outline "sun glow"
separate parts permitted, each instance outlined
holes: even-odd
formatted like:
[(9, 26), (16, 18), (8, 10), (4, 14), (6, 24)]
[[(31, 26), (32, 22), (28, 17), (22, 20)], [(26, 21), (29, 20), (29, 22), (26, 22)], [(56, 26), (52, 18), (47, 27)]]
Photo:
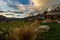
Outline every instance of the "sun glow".
[(52, 0), (32, 0), (34, 4), (35, 8), (42, 8), (47, 6), (52, 2), (54, 1)]

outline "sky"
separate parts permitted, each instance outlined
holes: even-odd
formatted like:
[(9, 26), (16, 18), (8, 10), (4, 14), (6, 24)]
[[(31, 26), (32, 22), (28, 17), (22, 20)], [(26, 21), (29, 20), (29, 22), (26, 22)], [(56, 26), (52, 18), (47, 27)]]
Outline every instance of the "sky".
[(60, 4), (60, 0), (31, 0), (34, 2), (35, 6), (35, 7), (39, 9), (39, 8), (42, 9), (48, 8), (50, 6), (54, 4)]
[(17, 7), (17, 6), (21, 5), (23, 8), (24, 6), (23, 5), (29, 5), (30, 2), (33, 2), (34, 3), (34, 7), (38, 8), (40, 8), (38, 7), (43, 8), (47, 7), (52, 4), (56, 4), (60, 3), (60, 0), (0, 0), (0, 11), (1, 9), (4, 10), (18, 10)]
[[(29, 5), (30, 0), (0, 0), (0, 10), (14, 10), (19, 11), (16, 6), (23, 7), (26, 5)], [(27, 7), (26, 6), (26, 8), (27, 8)]]
[(22, 4), (29, 4), (29, 0), (18, 0), (18, 2), (20, 2)]

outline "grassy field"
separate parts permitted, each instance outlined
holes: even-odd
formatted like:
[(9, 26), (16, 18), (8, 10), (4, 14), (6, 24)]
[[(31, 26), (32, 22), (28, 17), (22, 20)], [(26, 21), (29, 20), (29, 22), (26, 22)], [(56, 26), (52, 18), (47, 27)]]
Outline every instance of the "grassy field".
[(9, 34), (9, 30), (13, 27), (19, 27), (24, 24), (26, 24), (24, 21), (20, 20), (21, 21), (17, 21), (7, 22), (0, 22), (0, 40), (9, 40), (10, 38)]
[[(53, 23), (40, 23), (40, 25), (48, 25), (52, 28), (51, 29), (49, 32), (39, 33), (37, 36), (37, 40), (60, 40), (60, 24), (52, 22)], [(5, 22), (7, 23), (3, 22), (0, 22), (0, 40), (9, 40), (10, 38), (9, 34), (9, 30), (13, 27), (19, 27), (24, 24), (29, 24), (31, 22), (26, 22), (22, 20), (21, 21), (17, 21), (13, 22), (15, 21), (11, 22)]]
[[(41, 25), (48, 25), (52, 28), (51, 29), (49, 32), (45, 33), (41, 33), (41, 35), (39, 32), (37, 39), (38, 40), (60, 40), (60, 24), (56, 23), (41, 23)], [(42, 37), (39, 37), (40, 36)]]

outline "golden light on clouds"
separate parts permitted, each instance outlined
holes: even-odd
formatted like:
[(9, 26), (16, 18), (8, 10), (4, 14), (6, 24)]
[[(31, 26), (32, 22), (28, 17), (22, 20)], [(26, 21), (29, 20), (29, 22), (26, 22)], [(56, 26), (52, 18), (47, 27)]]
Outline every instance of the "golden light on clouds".
[(20, 4), (18, 5), (17, 6), (17, 7), (20, 12), (24, 12), (25, 10), (24, 6)]
[(32, 0), (34, 4), (35, 7), (37, 8), (41, 7), (40, 8), (48, 6), (48, 5), (54, 1), (55, 0)]

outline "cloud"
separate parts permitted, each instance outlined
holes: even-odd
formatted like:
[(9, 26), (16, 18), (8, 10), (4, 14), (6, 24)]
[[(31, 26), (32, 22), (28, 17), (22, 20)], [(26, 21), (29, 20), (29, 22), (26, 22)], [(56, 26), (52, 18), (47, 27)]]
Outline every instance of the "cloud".
[[(3, 10), (7, 10), (5, 11), (10, 10), (19, 10), (17, 9), (16, 9), (14, 4), (13, 4), (12, 0), (0, 0), (0, 9)], [(10, 7), (12, 6), (12, 3), (14, 7)]]
[(7, 5), (7, 3), (5, 1), (1, 0), (0, 1), (0, 5)]
[[(0, 1), (0, 7), (3, 11), (5, 8), (6, 7), (7, 7), (8, 6), (6, 2), (7, 1), (1, 0)], [(7, 9), (8, 8), (6, 8), (6, 9)]]
[(44, 7), (51, 3), (53, 0), (52, 1), (50, 0), (32, 0), (34, 3), (36, 7)]
[(17, 11), (25, 10), (25, 5), (24, 5), (20, 3), (16, 1), (18, 0), (0, 0), (0, 8), (3, 10), (17, 10), (15, 11), (19, 10)]
[(32, 1), (34, 4), (35, 8), (39, 8), (44, 9), (52, 5), (53, 4), (60, 3), (60, 0), (32, 0)]

